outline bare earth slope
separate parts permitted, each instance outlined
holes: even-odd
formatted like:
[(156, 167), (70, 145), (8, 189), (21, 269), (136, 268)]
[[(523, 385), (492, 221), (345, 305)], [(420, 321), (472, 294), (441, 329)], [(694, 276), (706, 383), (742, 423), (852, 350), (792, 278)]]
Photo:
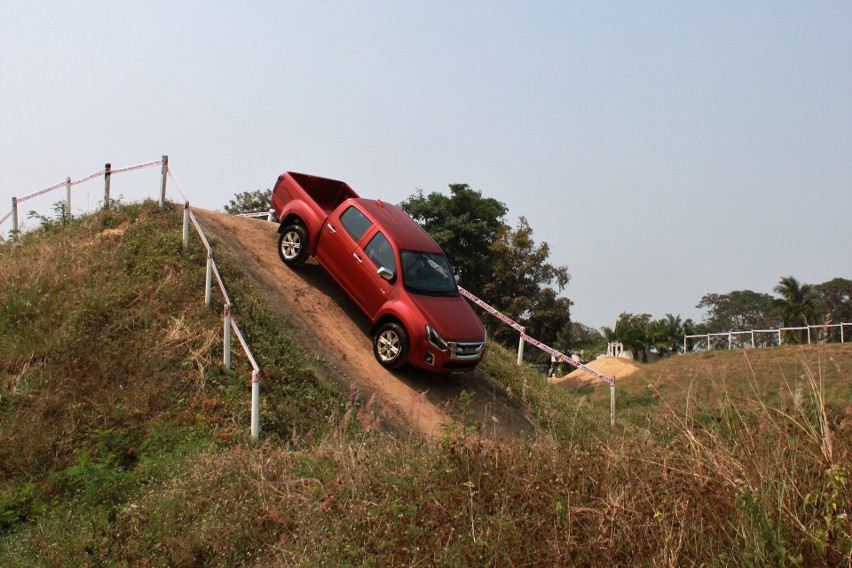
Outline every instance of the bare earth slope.
[[(455, 420), (451, 416), (462, 417), (466, 423), (482, 423), (482, 433), (499, 439), (511, 438), (523, 434), (532, 435), (534, 428), (525, 417), (523, 409), (513, 401), (481, 370), (445, 377), (409, 368), (398, 371), (387, 371), (374, 359), (370, 335), (370, 322), (324, 270), (312, 260), (296, 271), (284, 266), (277, 254), (277, 224), (201, 210), (192, 209), (218, 254), (225, 253), (254, 281), (269, 306), (273, 308), (275, 317), (291, 338), (316, 357), (318, 374), (327, 376), (348, 388), (356, 387), (364, 396), (376, 395), (383, 410), (383, 421), (399, 427), (410, 425), (430, 437), (437, 437)], [(459, 407), (459, 398), (463, 391), (475, 393), (465, 413)]]

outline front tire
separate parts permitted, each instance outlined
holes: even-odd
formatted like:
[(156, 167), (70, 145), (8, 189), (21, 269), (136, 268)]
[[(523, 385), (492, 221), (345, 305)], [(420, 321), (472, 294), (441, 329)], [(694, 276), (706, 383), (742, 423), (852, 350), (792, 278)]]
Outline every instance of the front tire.
[(373, 340), (374, 354), (378, 362), (384, 367), (390, 369), (398, 369), (406, 365), (409, 349), (409, 337), (404, 327), (399, 322), (387, 322), (380, 327)]
[(293, 224), (286, 227), (280, 234), (278, 245), (278, 250), (281, 260), (288, 266), (292, 268), (297, 268), (305, 263), (309, 254), (309, 237), (307, 231), (302, 225), (297, 224)]

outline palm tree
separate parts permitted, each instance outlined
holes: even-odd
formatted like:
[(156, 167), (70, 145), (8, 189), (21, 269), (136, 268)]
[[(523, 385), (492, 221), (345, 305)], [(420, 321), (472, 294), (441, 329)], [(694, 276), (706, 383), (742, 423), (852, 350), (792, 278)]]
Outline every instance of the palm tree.
[(663, 318), (653, 322), (654, 330), (654, 346), (660, 354), (664, 356), (681, 351), (684, 332), (684, 322), (679, 315), (675, 316), (669, 313)]
[[(773, 304), (779, 312), (784, 326), (793, 327), (810, 325), (815, 319), (817, 298), (814, 287), (808, 284), (801, 284), (794, 276), (781, 277), (779, 284), (775, 286), (774, 290), (780, 297), (773, 300)], [(801, 333), (792, 335), (801, 343), (806, 334)]]

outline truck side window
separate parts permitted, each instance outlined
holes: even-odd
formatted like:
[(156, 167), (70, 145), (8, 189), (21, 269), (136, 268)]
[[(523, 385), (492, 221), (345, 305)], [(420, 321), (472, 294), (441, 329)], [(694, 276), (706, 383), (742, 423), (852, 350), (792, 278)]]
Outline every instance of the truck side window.
[(372, 222), (355, 207), (349, 207), (345, 212), (340, 215), (341, 222), (347, 232), (355, 242), (359, 241), (366, 231), (372, 226)]
[(380, 231), (370, 241), (364, 249), (367, 256), (377, 268), (386, 268), (395, 274), (397, 273), (397, 268), (394, 253), (389, 241)]

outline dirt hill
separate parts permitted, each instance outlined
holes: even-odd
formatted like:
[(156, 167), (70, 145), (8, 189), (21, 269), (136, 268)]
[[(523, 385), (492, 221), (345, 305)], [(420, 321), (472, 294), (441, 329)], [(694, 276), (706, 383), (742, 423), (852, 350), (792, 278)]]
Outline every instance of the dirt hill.
[[(630, 360), (612, 357), (603, 357), (590, 362), (586, 366), (594, 370), (613, 377), (616, 379), (621, 379), (632, 375), (640, 369), (640, 365)], [(581, 383), (586, 384), (597, 384), (602, 380), (580, 369), (576, 370), (562, 377), (550, 378), (547, 380), (552, 384), (558, 384), (567, 383), (575, 386)]]
[[(343, 384), (345, 388), (357, 389), (369, 397), (375, 394), (383, 411), (383, 420), (416, 427), (430, 437), (437, 437), (463, 413), (465, 421), (489, 424), (489, 433), (499, 439), (511, 439), (522, 433), (530, 434), (534, 429), (525, 416), (524, 408), (515, 401), (482, 370), (450, 376), (441, 376), (410, 368), (393, 371), (384, 368), (374, 359), (370, 335), (370, 322), (328, 274), (312, 259), (298, 270), (289, 269), (280, 261), (277, 251), (277, 224), (255, 219), (249, 219), (196, 209), (200, 224), (214, 241), (218, 253), (223, 252), (238, 262), (245, 274), (258, 285), (268, 305), (276, 307), (273, 315), (287, 334), (313, 355), (325, 374)], [(463, 412), (459, 400), (465, 399)]]

